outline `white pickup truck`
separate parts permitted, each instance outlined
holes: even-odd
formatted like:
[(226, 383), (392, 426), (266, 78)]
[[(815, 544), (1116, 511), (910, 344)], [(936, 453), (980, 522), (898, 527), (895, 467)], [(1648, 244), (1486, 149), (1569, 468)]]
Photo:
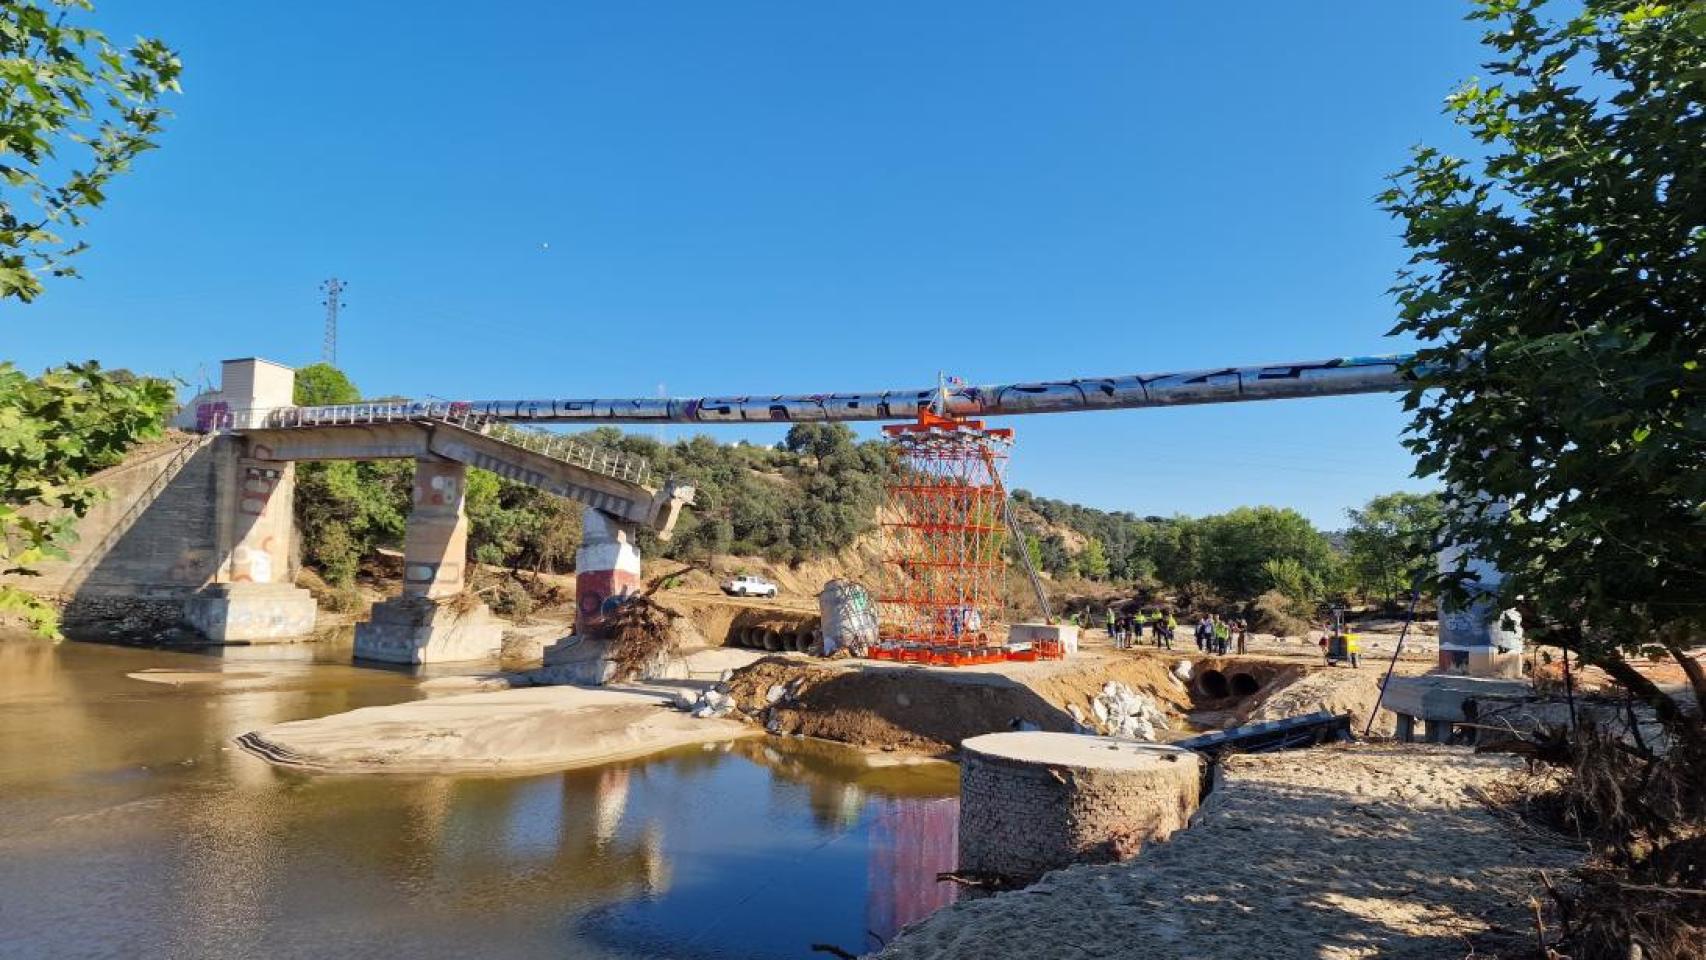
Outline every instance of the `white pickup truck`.
[(776, 584), (758, 576), (747, 574), (741, 574), (721, 584), (722, 592), (732, 596), (757, 596), (774, 598), (778, 592)]

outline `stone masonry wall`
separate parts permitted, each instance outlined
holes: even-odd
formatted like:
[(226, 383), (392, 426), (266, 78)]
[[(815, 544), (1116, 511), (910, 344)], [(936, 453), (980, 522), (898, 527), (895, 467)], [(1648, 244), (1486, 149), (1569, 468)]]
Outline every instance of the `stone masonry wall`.
[[(185, 598), (211, 580), (218, 566), (218, 489), (222, 469), (235, 454), (236, 438), (220, 438), (196, 448), (196, 439), (185, 437), (174, 443), (154, 444), (122, 463), (89, 479), (107, 494), (77, 525), (78, 541), (70, 547), (70, 559), (39, 564), (39, 576), (7, 576), (2, 581), (65, 603), (64, 621), (68, 627), (95, 625), (143, 632), (166, 627), (180, 619)], [(186, 459), (178, 455), (193, 450)]]
[(1167, 763), (1156, 769), (1136, 771), (1096, 770), (1017, 761), (966, 751), (961, 760), (960, 871), (971, 874), (993, 874), (1028, 884), (1049, 871), (1079, 863), (1109, 862), (1135, 855), (1142, 846), (1184, 827), (1197, 807), (1200, 793), (1200, 766), (1195, 762)]

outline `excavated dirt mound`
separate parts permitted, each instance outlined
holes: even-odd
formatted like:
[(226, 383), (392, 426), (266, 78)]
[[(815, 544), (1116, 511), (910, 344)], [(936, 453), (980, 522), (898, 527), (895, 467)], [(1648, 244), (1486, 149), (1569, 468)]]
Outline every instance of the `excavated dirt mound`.
[(1075, 727), (1068, 704), (1089, 715), (1091, 700), (1112, 680), (1152, 697), (1169, 715), (1180, 715), (1190, 702), (1184, 687), (1167, 673), (1167, 664), (1160, 659), (1088, 658), (1065, 663), (1016, 665), (1011, 675), (986, 671), (908, 668), (881, 664), (821, 665), (771, 656), (734, 673), (729, 685), (740, 711), (773, 732), (831, 739), (856, 745), (935, 755), (951, 754), (965, 738), (1027, 726), (1050, 731), (1070, 731)]
[[(965, 675), (971, 682), (953, 682), (926, 671), (876, 668), (846, 669), (813, 666), (772, 656), (735, 673), (729, 684), (740, 710), (763, 718), (770, 732), (832, 739), (864, 747), (888, 748), (935, 755), (950, 753), (965, 738), (1012, 727), (1015, 722), (1027, 722), (1045, 730), (1070, 731), (1074, 723), (1068, 714), (1017, 682), (995, 675)], [(772, 703), (772, 690), (780, 687), (779, 695)]]
[[(1239, 722), (1257, 722), (1283, 719), (1324, 710), (1337, 714), (1351, 714), (1353, 732), (1361, 737), (1380, 696), (1380, 673), (1372, 670), (1340, 668), (1319, 670), (1274, 687), (1245, 706), (1239, 714)], [(1396, 717), (1391, 711), (1379, 709), (1371, 734), (1390, 738), (1395, 732)]]

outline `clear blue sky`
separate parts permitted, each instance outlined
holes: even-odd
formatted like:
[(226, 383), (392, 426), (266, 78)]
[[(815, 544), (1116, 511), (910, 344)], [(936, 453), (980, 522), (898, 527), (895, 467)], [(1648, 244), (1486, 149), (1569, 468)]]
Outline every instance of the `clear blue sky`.
[[(57, 282), (33, 306), (4, 305), (5, 355), (32, 369), (79, 357), (194, 380), (223, 358), (256, 354), (299, 365), (319, 358), (322, 316), (316, 284), (334, 274), (349, 280), (339, 360), (366, 393), (469, 398), (792, 392), (928, 385), (939, 368), (976, 382), (1113, 374), (1393, 351), (1389, 286), (1403, 258), (1396, 227), (1371, 201), (1414, 142), (1457, 143), (1440, 101), (1482, 59), (1461, 3), (803, 2), (616, 2), (212, 4), (185, 0), (101, 0), (96, 21), (117, 37), (156, 33), (181, 50), (186, 73), (172, 128), (95, 215), (81, 280)], [(1418, 486), (1397, 436), (1405, 420), (1394, 397), (1372, 397), (1022, 418), (1011, 480), (1040, 494), (1147, 514), (1204, 513), (1257, 502), (1293, 506), (1329, 528), (1371, 494)], [(782, 428), (720, 433), (773, 443)]]

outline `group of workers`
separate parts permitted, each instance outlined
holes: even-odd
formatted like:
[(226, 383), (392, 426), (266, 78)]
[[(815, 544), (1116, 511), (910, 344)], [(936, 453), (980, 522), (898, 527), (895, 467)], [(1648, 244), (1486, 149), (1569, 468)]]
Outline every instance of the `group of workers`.
[(1171, 649), (1178, 623), (1172, 611), (1143, 609), (1133, 613), (1124, 613), (1109, 607), (1107, 614), (1107, 630), (1116, 648), (1125, 648), (1142, 640), (1147, 629), (1150, 633), (1155, 647)]
[[(1107, 631), (1115, 647), (1123, 649), (1143, 641), (1147, 630), (1156, 649), (1172, 649), (1179, 621), (1170, 609), (1141, 609), (1135, 612), (1123, 612), (1111, 607), (1107, 610)], [(1194, 635), (1199, 652), (1222, 655), (1232, 652), (1243, 654), (1247, 652), (1248, 624), (1243, 618), (1223, 618), (1216, 614), (1205, 614), (1195, 626)]]
[(1195, 628), (1195, 638), (1199, 652), (1223, 655), (1233, 652), (1241, 655), (1247, 653), (1248, 635), (1248, 623), (1242, 618), (1223, 618), (1213, 613), (1202, 616)]
[[(1165, 608), (1145, 608), (1129, 613), (1110, 606), (1105, 613), (1108, 636), (1116, 648), (1125, 649), (1143, 641), (1147, 631), (1155, 648), (1172, 650), (1179, 622), (1172, 610)], [(1211, 655), (1247, 654), (1249, 624), (1243, 617), (1229, 618), (1208, 612), (1194, 625), (1194, 637), (1198, 652)], [(1360, 665), (1360, 645), (1356, 634), (1345, 631), (1335, 622), (1329, 621), (1314, 627), (1320, 631), (1319, 645), (1327, 662), (1346, 661), (1354, 668)], [(1070, 617), (1072, 622), (1082, 626), (1085, 618), (1075, 614)]]

